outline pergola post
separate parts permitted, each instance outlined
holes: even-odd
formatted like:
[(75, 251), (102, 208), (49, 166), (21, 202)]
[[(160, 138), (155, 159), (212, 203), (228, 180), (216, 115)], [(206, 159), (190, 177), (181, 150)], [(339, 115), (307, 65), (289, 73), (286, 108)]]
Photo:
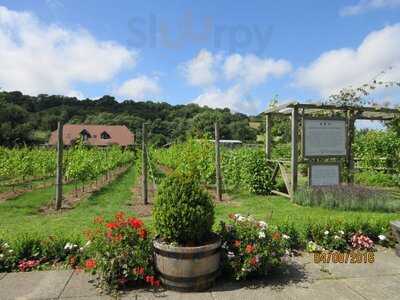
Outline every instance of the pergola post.
[(354, 112), (352, 110), (348, 110), (347, 113), (347, 127), (348, 125), (347, 131), (348, 129), (347, 135), (346, 156), (347, 168), (348, 172), (347, 181), (348, 184), (352, 184), (354, 181), (354, 159), (352, 151), (352, 145), (354, 140), (355, 124)]
[(295, 106), (292, 108), (291, 121), (291, 183), (290, 188), (291, 186), (289, 193), (292, 200), (295, 193), (297, 189), (298, 179), (298, 108), (299, 107)]
[(271, 159), (272, 155), (272, 138), (271, 134), (272, 122), (272, 117), (270, 114), (266, 114), (266, 126), (265, 131), (266, 129), (265, 136), (265, 145), (266, 157), (267, 159)]

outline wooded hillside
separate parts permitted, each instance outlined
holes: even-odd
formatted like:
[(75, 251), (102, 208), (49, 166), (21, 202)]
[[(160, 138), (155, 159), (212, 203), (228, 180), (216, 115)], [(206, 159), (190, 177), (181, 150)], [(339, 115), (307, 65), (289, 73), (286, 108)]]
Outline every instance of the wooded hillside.
[[(182, 140), (188, 135), (199, 137), (208, 134), (212, 137), (213, 131), (213, 124), (216, 119), (221, 123), (221, 139), (238, 139), (248, 142), (256, 143), (256, 137), (263, 129), (263, 125), (256, 129), (249, 126), (250, 117), (239, 113), (234, 113), (227, 109), (213, 109), (206, 107), (201, 107), (195, 104), (179, 105), (171, 105), (165, 102), (136, 102), (131, 100), (117, 102), (114, 97), (106, 96), (96, 100), (78, 100), (77, 98), (54, 95), (39, 95), (35, 97), (21, 94), (23, 93), (17, 91), (13, 92), (0, 92), (0, 145), (6, 146), (38, 144), (46, 142), (51, 131), (56, 129), (59, 119), (65, 123), (106, 124), (112, 125), (117, 124), (125, 125), (140, 138), (140, 130), (142, 122), (149, 121), (151, 132), (150, 142), (157, 145), (162, 145), (175, 140)], [(261, 118), (251, 117), (252, 120)]]

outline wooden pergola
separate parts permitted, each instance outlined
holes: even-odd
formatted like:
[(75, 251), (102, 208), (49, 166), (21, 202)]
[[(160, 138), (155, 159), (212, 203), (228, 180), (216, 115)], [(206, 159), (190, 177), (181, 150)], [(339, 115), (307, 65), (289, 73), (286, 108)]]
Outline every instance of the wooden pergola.
[[(299, 129), (304, 125), (304, 117), (318, 116), (331, 117), (335, 117), (339, 116), (345, 119), (346, 125), (346, 147), (345, 164), (348, 171), (347, 183), (353, 183), (354, 177), (354, 158), (352, 152), (352, 145), (354, 140), (355, 124), (355, 120), (389, 121), (400, 116), (400, 110), (395, 108), (382, 107), (378, 106), (352, 106), (290, 102), (270, 108), (265, 111), (266, 123), (265, 151), (267, 160), (273, 162), (277, 163), (271, 180), (274, 180), (280, 170), (288, 192), (287, 194), (277, 191), (272, 191), (273, 193), (292, 198), (298, 187), (298, 164), (303, 163), (309, 163), (312, 159), (307, 159), (303, 156), (303, 152), (299, 158), (299, 149), (298, 145), (299, 135)], [(285, 171), (284, 162), (286, 161), (272, 159), (272, 139), (271, 130), (274, 117), (291, 117), (291, 157), (289, 162), (291, 170), (290, 175)]]

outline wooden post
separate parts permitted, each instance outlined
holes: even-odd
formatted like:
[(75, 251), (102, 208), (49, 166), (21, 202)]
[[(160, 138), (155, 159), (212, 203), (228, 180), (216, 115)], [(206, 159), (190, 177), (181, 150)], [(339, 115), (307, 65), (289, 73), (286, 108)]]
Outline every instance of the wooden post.
[(148, 181), (147, 179), (148, 173), (147, 166), (148, 168), (147, 153), (147, 138), (146, 125), (144, 122), (142, 125), (142, 190), (143, 202), (146, 206), (148, 203)]
[(272, 144), (271, 142), (272, 138), (271, 133), (272, 121), (271, 123), (272, 116), (268, 114), (266, 114), (266, 122), (265, 143), (266, 158), (271, 160), (272, 152)]
[(222, 201), (222, 193), (221, 180), (222, 182), (221, 176), (220, 157), (220, 149), (219, 138), (220, 140), (219, 133), (219, 127), (217, 122), (214, 124), (215, 128), (215, 156), (216, 176), (216, 193), (217, 199), (218, 201)]
[(298, 175), (297, 177), (298, 165), (298, 107), (294, 106), (292, 110), (291, 121), (291, 184), (291, 188), (289, 192), (290, 196), (293, 201), (294, 192), (295, 193), (297, 189), (297, 183)]
[(354, 181), (354, 160), (352, 152), (352, 146), (354, 138), (354, 133), (355, 129), (354, 122), (355, 122), (354, 118), (353, 111), (349, 110), (347, 112), (347, 122), (348, 126), (347, 131), (348, 129), (347, 136), (347, 143), (346, 147), (347, 153), (347, 165), (348, 175), (347, 180), (348, 184), (352, 184)]
[(57, 160), (56, 181), (56, 190), (55, 209), (57, 210), (61, 209), (62, 205), (62, 200), (63, 194), (62, 196), (63, 182), (62, 183), (63, 175), (63, 165), (62, 167), (63, 159), (63, 126), (61, 122), (58, 122), (57, 135)]

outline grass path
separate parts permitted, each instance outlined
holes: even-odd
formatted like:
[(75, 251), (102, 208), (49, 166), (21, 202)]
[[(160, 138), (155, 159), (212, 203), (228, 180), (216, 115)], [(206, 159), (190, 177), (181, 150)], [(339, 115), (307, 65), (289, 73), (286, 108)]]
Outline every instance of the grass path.
[(304, 207), (293, 203), (289, 200), (283, 197), (275, 196), (257, 196), (241, 193), (243, 194), (235, 194), (232, 202), (216, 204), (216, 220), (227, 220), (229, 213), (251, 214), (258, 219), (267, 221), (276, 224), (283, 222), (288, 220), (297, 224), (302, 225), (312, 222), (323, 222), (329, 219), (345, 221), (360, 219), (363, 220), (370, 220), (379, 219), (388, 221), (393, 220), (400, 219), (400, 213), (389, 213), (344, 211), (334, 210), (316, 207)]
[[(41, 206), (45, 205), (54, 194), (54, 187), (27, 193), (0, 205), (0, 238), (11, 239), (18, 235), (25, 233), (32, 233), (44, 235), (60, 234), (67, 235), (80, 235), (84, 229), (90, 226), (94, 217), (98, 215), (110, 216), (121, 210), (126, 210), (132, 199), (132, 187), (135, 181), (135, 168), (131, 167), (127, 172), (113, 182), (94, 193), (88, 198), (80, 202), (72, 210), (46, 215), (40, 214), (38, 210)], [(73, 185), (67, 185), (64, 190), (67, 192), (73, 190)]]

